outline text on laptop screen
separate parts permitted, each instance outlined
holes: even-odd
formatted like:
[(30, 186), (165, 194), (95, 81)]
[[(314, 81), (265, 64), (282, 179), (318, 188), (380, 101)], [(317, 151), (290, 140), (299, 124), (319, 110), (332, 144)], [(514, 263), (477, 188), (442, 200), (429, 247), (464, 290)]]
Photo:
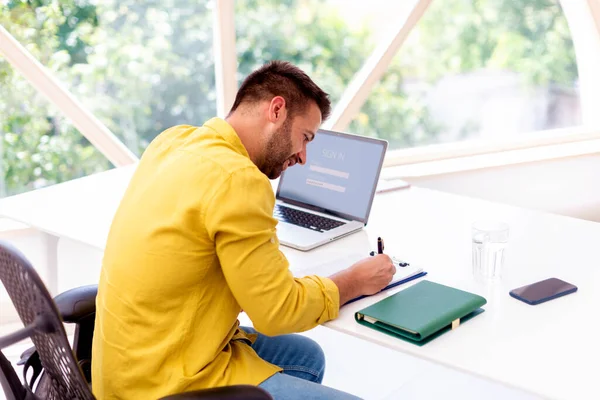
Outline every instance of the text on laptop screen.
[(360, 220), (366, 219), (387, 145), (386, 141), (380, 141), (356, 136), (331, 133), (319, 131), (312, 142), (307, 145), (307, 161), (304, 166), (298, 164), (286, 170), (282, 176), (279, 188), (279, 197), (291, 200), (348, 215)]

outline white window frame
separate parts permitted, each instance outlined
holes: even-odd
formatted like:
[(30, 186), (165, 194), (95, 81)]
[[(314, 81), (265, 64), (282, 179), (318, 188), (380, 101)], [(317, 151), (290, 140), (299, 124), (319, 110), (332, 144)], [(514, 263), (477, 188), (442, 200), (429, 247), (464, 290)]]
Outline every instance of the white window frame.
[(234, 0), (216, 0), (213, 15), (213, 49), (215, 64), (216, 92), (217, 106), (217, 116), (223, 118), (226, 116), (234, 102), (237, 91), (237, 63), (235, 23)]
[(587, 126), (600, 126), (600, 114), (597, 109), (600, 104), (600, 31), (596, 23), (600, 23), (600, 0), (560, 0), (561, 5), (568, 23), (573, 40), (579, 74), (581, 107), (583, 124)]
[[(399, 158), (404, 158), (403, 162), (389, 163), (384, 163), (384, 169), (382, 173), (382, 179), (406, 179), (416, 177), (422, 177), (521, 164), (595, 154), (600, 154), (600, 128), (590, 129), (581, 127), (573, 129), (554, 131), (540, 131), (531, 133), (531, 135), (548, 135), (544, 145), (532, 146), (525, 141), (522, 147), (514, 146), (498, 151), (485, 151), (485, 146), (490, 146), (482, 141), (479, 149), (475, 146), (468, 148), (454, 144), (440, 145), (438, 147), (447, 146), (438, 152), (434, 149), (425, 147), (421, 154), (407, 150), (406, 158), (398, 154)], [(579, 139), (566, 142), (560, 139), (564, 133)], [(502, 144), (496, 143), (501, 148)], [(396, 152), (401, 153), (402, 149)]]

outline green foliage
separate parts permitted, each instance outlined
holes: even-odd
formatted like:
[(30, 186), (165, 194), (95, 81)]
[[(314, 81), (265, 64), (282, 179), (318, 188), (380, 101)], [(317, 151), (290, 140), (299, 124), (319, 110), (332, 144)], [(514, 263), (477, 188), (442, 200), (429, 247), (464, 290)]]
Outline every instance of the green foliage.
[[(440, 140), (440, 135), (446, 128), (433, 119), (425, 104), (425, 97), (428, 91), (440, 78), (485, 69), (507, 70), (519, 73), (525, 84), (531, 87), (543, 85), (556, 84), (572, 87), (577, 78), (577, 68), (571, 35), (558, 0), (436, 0), (429, 7), (381, 80), (375, 87), (369, 99), (351, 125), (350, 130), (365, 134), (375, 132), (389, 140), (392, 148), (407, 147), (430, 144)], [(463, 140), (479, 129), (474, 121), (467, 121), (458, 134)], [(420, 88), (409, 96), (404, 91), (404, 84), (407, 79), (420, 81)]]
[(238, 82), (242, 81), (244, 77), (267, 61), (275, 59), (290, 61), (301, 68), (330, 95), (334, 105), (351, 79), (374, 48), (374, 44), (370, 40), (370, 34), (365, 28), (352, 30), (340, 16), (332, 8), (322, 1), (311, 0), (297, 1), (289, 0), (285, 2), (275, 1), (237, 0), (236, 5), (236, 44), (239, 63), (238, 70)]
[(88, 57), (88, 64), (78, 66), (71, 71), (78, 84), (71, 86), (73, 90), (115, 134), (120, 137), (129, 148), (139, 155), (157, 134), (169, 127), (178, 124), (201, 124), (216, 113), (214, 72), (212, 52), (212, 12), (206, 2), (192, 2), (185, 0), (151, 1), (140, 2), (135, 0), (105, 0), (96, 5), (101, 27), (91, 33), (89, 38), (94, 50)]
[(571, 86), (578, 76), (573, 44), (568, 27), (558, 0), (453, 0), (449, 1), (434, 1), (411, 36), (412, 41), (402, 52), (403, 57), (401, 61), (404, 73), (410, 76), (425, 76), (432, 82), (446, 75), (462, 73), (484, 68), (505, 69), (520, 73), (532, 84), (562, 83)]
[[(175, 124), (201, 124), (216, 113), (212, 26), (212, 1), (166, 0), (102, 0), (4, 0), (0, 5), (0, 23), (13, 35), (133, 151), (139, 154), (158, 133)], [(435, 0), (430, 8), (350, 126), (349, 131), (388, 139), (392, 149), (436, 142), (444, 128), (432, 119), (423, 99), (428, 87), (443, 76), (486, 68), (500, 68), (519, 72), (533, 85), (552, 83), (571, 84), (576, 79), (577, 71), (570, 34), (557, 0), (533, 0), (526, 2), (514, 0)], [(301, 67), (330, 94), (334, 104), (375, 47), (371, 33), (366, 27), (349, 25), (328, 2), (314, 0), (236, 0), (235, 5), (239, 81), (265, 62), (274, 59), (288, 60)], [(55, 183), (109, 168), (108, 162), (79, 133), (0, 56), (0, 126), (2, 130), (3, 171), (7, 193), (12, 194), (41, 185)], [(406, 81), (417, 76), (425, 83), (420, 92), (406, 94)], [(463, 132), (466, 137), (474, 127), (466, 126)]]
[[(1, 164), (4, 177), (2, 194), (12, 194), (98, 172), (109, 168), (109, 163), (62, 115), (0, 56), (0, 132), (2, 136), (0, 145), (2, 157)], [(51, 5), (43, 5), (41, 1), (25, 2), (11, 2), (0, 10), (0, 23), (21, 41), (33, 55), (51, 70), (56, 72), (67, 70), (70, 60), (67, 49), (61, 50), (61, 41), (58, 35), (60, 26), (65, 26), (65, 13), (68, 6), (67, 2), (62, 2), (64, 9)], [(76, 46), (72, 49), (77, 52), (80, 47)]]

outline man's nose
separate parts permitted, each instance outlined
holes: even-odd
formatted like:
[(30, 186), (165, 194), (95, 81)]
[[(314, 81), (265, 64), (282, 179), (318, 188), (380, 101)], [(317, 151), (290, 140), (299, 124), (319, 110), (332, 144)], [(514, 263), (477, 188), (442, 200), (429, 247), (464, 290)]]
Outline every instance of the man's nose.
[(306, 162), (306, 147), (303, 147), (302, 151), (297, 154), (298, 163), (302, 165), (304, 165)]

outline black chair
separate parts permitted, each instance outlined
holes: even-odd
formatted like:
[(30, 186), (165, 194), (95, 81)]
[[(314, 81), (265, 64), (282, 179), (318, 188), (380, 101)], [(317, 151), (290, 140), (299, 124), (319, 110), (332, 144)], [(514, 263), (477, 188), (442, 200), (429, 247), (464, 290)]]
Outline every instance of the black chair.
[[(94, 399), (90, 386), (91, 347), (93, 335), (97, 286), (89, 286), (73, 289), (58, 296), (53, 300), (39, 276), (26, 258), (10, 244), (0, 241), (0, 278), (10, 297), (24, 326), (21, 330), (0, 338), (0, 350), (30, 336), (34, 346), (23, 354), (19, 363), (24, 365), (22, 383), (15, 370), (6, 357), (0, 351), (0, 384), (8, 400), (53, 399)], [(257, 387), (248, 385), (236, 385), (170, 395), (162, 400), (188, 400), (197, 399), (212, 400), (223, 399), (272, 400), (271, 396), (265, 391)], [(72, 349), (69, 343), (62, 321), (77, 324)]]

